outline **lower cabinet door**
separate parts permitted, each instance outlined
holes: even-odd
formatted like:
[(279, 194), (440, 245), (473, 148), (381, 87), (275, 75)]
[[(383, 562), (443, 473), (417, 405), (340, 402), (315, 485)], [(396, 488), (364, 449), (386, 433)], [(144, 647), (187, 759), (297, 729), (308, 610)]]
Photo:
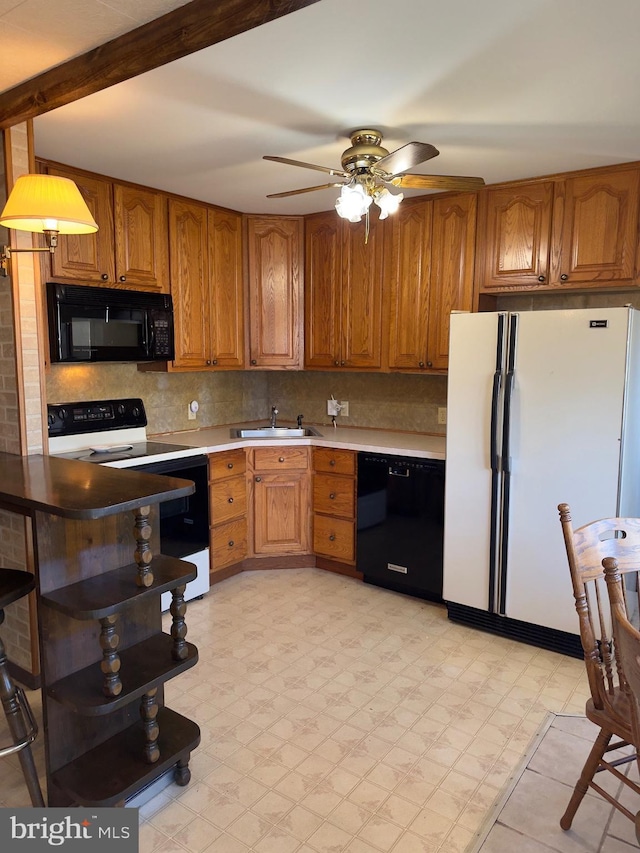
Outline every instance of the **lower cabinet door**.
[(313, 545), (313, 553), (346, 563), (355, 563), (355, 521), (314, 514)]
[(254, 554), (259, 555), (284, 555), (302, 553), (309, 553), (309, 476), (307, 472), (292, 471), (287, 473), (271, 474), (260, 474), (254, 478)]
[(220, 525), (211, 529), (211, 564), (213, 572), (243, 560), (247, 554), (247, 525), (246, 518), (244, 517)]

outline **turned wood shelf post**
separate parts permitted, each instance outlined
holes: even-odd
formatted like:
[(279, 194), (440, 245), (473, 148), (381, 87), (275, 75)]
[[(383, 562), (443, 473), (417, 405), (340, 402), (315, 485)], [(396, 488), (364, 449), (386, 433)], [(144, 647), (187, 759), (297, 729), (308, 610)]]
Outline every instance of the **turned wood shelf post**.
[(103, 692), (106, 697), (117, 697), (122, 691), (122, 684), (119, 674), (121, 663), (120, 658), (117, 652), (120, 640), (119, 636), (116, 632), (116, 625), (119, 615), (113, 614), (99, 620), (101, 625), (100, 644), (103, 651), (103, 659), (100, 666), (104, 675), (103, 686)]
[(172, 655), (173, 659), (179, 661), (184, 659), (187, 655), (188, 651), (185, 639), (187, 631), (186, 620), (185, 622), (186, 606), (184, 595), (186, 585), (176, 587), (172, 591), (172, 602), (170, 606), (170, 612), (172, 616), (172, 620), (171, 635), (173, 639)]
[(140, 711), (142, 721), (145, 735), (144, 754), (147, 763), (154, 763), (160, 758), (160, 750), (157, 742), (159, 735), (159, 727), (156, 719), (158, 712), (158, 705), (155, 699), (157, 692), (157, 688), (149, 691), (142, 696)]
[(136, 584), (141, 587), (148, 587), (152, 585), (153, 581), (153, 572), (150, 566), (153, 556), (149, 542), (152, 532), (148, 521), (148, 517), (150, 513), (150, 506), (145, 506), (133, 511), (135, 521), (133, 534), (136, 540), (137, 546), (134, 556), (135, 561), (138, 567), (138, 572), (136, 578)]

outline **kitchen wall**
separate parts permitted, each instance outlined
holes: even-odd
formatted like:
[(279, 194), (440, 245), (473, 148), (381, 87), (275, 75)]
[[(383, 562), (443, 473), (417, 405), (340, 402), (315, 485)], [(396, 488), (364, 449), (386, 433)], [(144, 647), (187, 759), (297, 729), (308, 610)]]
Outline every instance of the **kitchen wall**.
[[(138, 371), (135, 364), (106, 364), (102, 365), (52, 365), (47, 372), (47, 403), (56, 403), (114, 398), (139, 397), (143, 399), (147, 413), (149, 434), (176, 431), (220, 424), (234, 423), (266, 417), (269, 410), (266, 374), (259, 372), (236, 371), (213, 373), (202, 372), (186, 373), (163, 373)], [(196, 421), (189, 421), (187, 416), (189, 401), (196, 399), (200, 406)]]
[(333, 395), (338, 400), (349, 401), (349, 417), (340, 416), (337, 423), (341, 426), (373, 427), (414, 432), (427, 432), (444, 434), (446, 426), (437, 424), (437, 407), (446, 405), (446, 376), (401, 374), (369, 374), (338, 371), (309, 372), (275, 372), (268, 375), (268, 389), (271, 404), (277, 404), (280, 418), (293, 421), (299, 412), (304, 414), (306, 422), (324, 424), (331, 422), (326, 412), (326, 401)]
[[(124, 397), (141, 397), (145, 403), (150, 434), (224, 424), (267, 419), (272, 405), (277, 405), (281, 421), (294, 421), (299, 412), (304, 414), (306, 422), (320, 424), (329, 422), (326, 412), (326, 401), (331, 395), (350, 402), (350, 416), (338, 419), (341, 425), (390, 428), (421, 432), (444, 432), (445, 427), (437, 424), (437, 407), (446, 404), (446, 377), (440, 376), (277, 371), (234, 371), (214, 373), (199, 372), (170, 374), (138, 371), (135, 364), (108, 364), (104, 365), (52, 365), (47, 372), (47, 402), (55, 403)], [(187, 419), (188, 402), (196, 398), (200, 405), (196, 423)]]

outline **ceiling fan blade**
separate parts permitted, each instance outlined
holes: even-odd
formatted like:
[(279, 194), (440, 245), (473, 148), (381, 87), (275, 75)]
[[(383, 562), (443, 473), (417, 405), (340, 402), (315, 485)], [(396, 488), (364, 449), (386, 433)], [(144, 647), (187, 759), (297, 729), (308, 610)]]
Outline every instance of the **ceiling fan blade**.
[(316, 170), (340, 177), (349, 177), (348, 173), (343, 171), (295, 160), (283, 157), (264, 155), (263, 159), (301, 167)]
[(319, 190), (344, 186), (344, 183), (329, 183), (322, 185), (309, 187), (296, 190), (270, 194), (265, 197), (269, 198), (281, 198), (314, 191)]
[(433, 145), (414, 141), (407, 143), (376, 162), (374, 169), (375, 173), (381, 171), (391, 175), (395, 175), (414, 167), (434, 157), (438, 156), (439, 152)]
[(460, 190), (471, 191), (480, 188), (486, 184), (483, 179), (478, 177), (432, 175), (410, 175), (400, 175), (390, 179), (388, 182), (398, 187), (410, 189), (427, 189)]

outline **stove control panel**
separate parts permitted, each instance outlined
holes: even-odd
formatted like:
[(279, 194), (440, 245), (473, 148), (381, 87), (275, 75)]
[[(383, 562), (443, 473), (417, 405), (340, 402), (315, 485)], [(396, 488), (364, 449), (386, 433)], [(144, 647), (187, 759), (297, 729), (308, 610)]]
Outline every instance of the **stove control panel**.
[(143, 401), (139, 398), (62, 403), (47, 406), (48, 416), (48, 433), (50, 437), (64, 436), (137, 427), (146, 427), (147, 421)]

